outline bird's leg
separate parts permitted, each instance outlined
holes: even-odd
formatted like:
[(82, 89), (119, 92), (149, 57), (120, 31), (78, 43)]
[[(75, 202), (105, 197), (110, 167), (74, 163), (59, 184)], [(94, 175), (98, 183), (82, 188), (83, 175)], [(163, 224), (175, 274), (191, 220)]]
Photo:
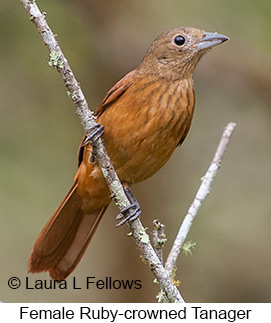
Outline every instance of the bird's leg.
[(140, 216), (141, 212), (141, 209), (139, 204), (135, 197), (133, 195), (129, 188), (130, 187), (124, 187), (124, 190), (127, 197), (131, 204), (123, 209), (120, 214), (117, 215), (116, 220), (122, 220), (115, 226), (118, 227), (122, 225), (128, 221), (132, 221), (136, 219)]
[(89, 129), (89, 133), (85, 138), (82, 143), (82, 147), (87, 145), (88, 144), (92, 144), (92, 142), (97, 140), (103, 135), (104, 131), (104, 126), (98, 123), (95, 123), (95, 125)]

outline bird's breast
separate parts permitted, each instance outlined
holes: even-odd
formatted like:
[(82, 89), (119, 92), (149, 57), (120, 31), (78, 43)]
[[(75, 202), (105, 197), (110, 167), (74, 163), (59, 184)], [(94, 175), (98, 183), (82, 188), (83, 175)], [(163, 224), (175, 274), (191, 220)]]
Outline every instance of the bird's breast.
[(182, 142), (188, 131), (192, 120), (194, 105), (194, 99), (193, 80), (172, 81), (150, 77), (146, 77), (133, 83), (119, 99), (115, 102), (99, 117), (98, 122), (104, 125), (105, 129), (104, 140), (107, 151), (122, 182), (134, 183), (142, 181), (156, 173), (168, 160), (178, 144)]

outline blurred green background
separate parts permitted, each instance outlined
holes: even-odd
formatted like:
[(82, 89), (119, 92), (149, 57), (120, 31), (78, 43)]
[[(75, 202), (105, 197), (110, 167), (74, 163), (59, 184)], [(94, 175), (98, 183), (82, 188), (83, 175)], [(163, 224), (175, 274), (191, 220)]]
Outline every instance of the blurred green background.
[[(152, 40), (163, 31), (179, 26), (192, 26), (229, 35), (230, 41), (214, 49), (203, 58), (195, 72), (196, 110), (191, 130), (183, 146), (175, 152), (168, 164), (151, 179), (134, 187), (133, 190), (143, 209), (142, 220), (151, 233), (153, 219), (158, 218), (165, 224), (168, 240), (165, 250), (167, 254), (183, 218), (194, 196), (200, 181), (212, 158), (224, 126), (231, 121), (237, 122), (237, 127), (211, 192), (194, 223), (188, 238), (198, 243), (192, 257), (181, 255), (178, 262), (177, 279), (181, 281), (180, 290), (188, 302), (271, 302), (271, 272), (270, 163), (271, 71), (270, 56), (271, 0), (186, 1), (182, 0), (132, 0), (128, 1), (90, 0), (65, 1), (39, 0), (40, 10), (47, 12), (47, 19), (80, 83), (90, 105), (94, 109), (110, 87), (125, 74), (139, 64)], [(7, 302), (154, 302), (159, 287), (153, 283), (153, 276), (140, 259), (133, 240), (127, 236), (128, 227), (114, 228), (117, 209), (112, 205), (102, 221), (96, 234), (83, 259), (73, 274), (83, 284), (85, 276), (96, 276), (98, 280), (110, 276), (114, 279), (139, 279), (143, 282), (141, 290), (72, 290), (25, 290), (25, 284), (17, 290), (8, 289), (7, 280), (15, 275), (23, 280), (29, 275), (31, 283), (36, 279), (48, 279), (47, 274), (27, 275), (27, 260), (36, 237), (72, 184), (77, 162), (76, 153), (83, 131), (59, 75), (47, 65), (48, 53), (19, 1), (1, 0), (0, 5), (0, 154), (0, 210), (1, 214), (0, 239), (0, 300)]]

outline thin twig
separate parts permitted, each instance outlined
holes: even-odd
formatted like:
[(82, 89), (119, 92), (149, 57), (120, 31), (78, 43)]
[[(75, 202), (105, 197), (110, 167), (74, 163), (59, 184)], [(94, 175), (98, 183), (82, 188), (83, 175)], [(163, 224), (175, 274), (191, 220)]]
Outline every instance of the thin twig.
[(179, 230), (173, 245), (166, 262), (165, 267), (168, 272), (171, 273), (176, 263), (179, 254), (189, 232), (192, 225), (193, 221), (199, 210), (204, 200), (208, 195), (210, 191), (211, 185), (221, 165), (221, 162), (227, 147), (232, 134), (235, 128), (236, 124), (231, 122), (225, 128), (220, 141), (217, 148), (215, 155), (211, 164), (203, 178), (200, 186), (196, 194), (195, 198), (188, 211), (185, 217)]
[[(68, 93), (76, 107), (76, 111), (84, 128), (86, 135), (90, 135), (90, 130), (95, 124), (95, 118), (92, 111), (89, 110), (88, 105), (80, 86), (75, 77), (61, 49), (45, 19), (46, 15), (41, 13), (34, 0), (20, 0), (28, 14), (30, 19), (38, 31), (50, 53), (50, 59), (49, 64), (57, 70), (64, 81)], [(154, 275), (159, 283), (169, 302), (184, 302), (183, 298), (178, 290), (171, 280), (170, 276), (161, 263), (150, 242), (147, 234), (139, 219), (127, 223), (135, 240), (140, 252), (147, 261)], [(107, 154), (101, 138), (97, 140), (92, 142), (93, 150), (95, 150), (95, 157), (101, 169), (111, 191), (114, 202), (119, 207), (120, 211), (131, 204), (126, 196), (121, 183), (117, 175)]]
[(163, 224), (158, 220), (154, 220), (153, 223), (154, 227), (153, 232), (153, 245), (157, 255), (163, 265), (163, 249), (166, 242), (167, 241), (165, 231), (165, 225)]

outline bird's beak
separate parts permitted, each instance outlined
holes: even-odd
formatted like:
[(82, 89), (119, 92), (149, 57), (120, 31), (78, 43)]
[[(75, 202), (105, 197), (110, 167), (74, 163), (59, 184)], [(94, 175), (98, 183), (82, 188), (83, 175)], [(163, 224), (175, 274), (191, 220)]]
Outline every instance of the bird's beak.
[(208, 32), (204, 32), (203, 36), (199, 42), (197, 46), (198, 51), (208, 49), (218, 45), (230, 39), (226, 36), (222, 34)]

